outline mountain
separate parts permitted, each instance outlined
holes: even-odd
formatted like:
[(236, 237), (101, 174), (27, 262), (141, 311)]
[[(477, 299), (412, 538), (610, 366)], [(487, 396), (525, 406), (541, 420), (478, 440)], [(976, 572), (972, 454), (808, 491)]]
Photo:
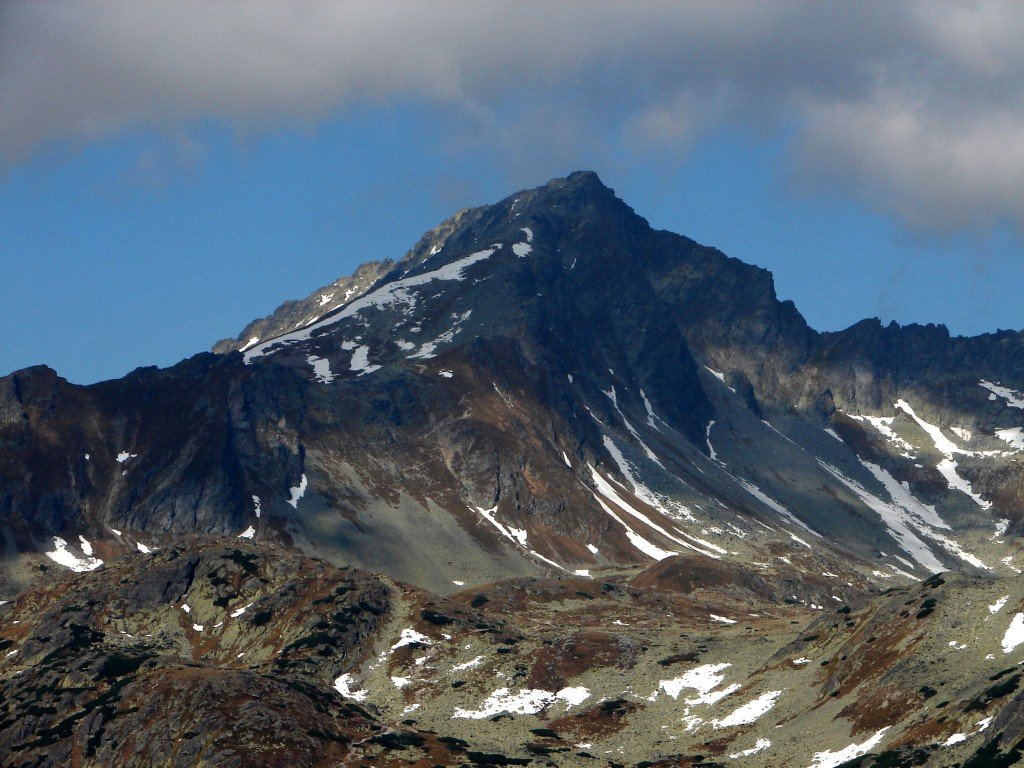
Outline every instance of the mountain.
[[(296, 718), (284, 727), (308, 738), (273, 747), (281, 765), (325, 765), (344, 757), (374, 764), (713, 764), (737, 754), (749, 765), (835, 765), (887, 747), (884, 765), (935, 765), (1012, 755), (1023, 734), (1015, 717), (1014, 626), (1022, 625), (1018, 537), (1024, 500), (1024, 334), (1008, 332), (953, 338), (943, 326), (887, 326), (870, 319), (835, 334), (810, 329), (792, 302), (778, 300), (770, 273), (647, 223), (590, 172), (579, 172), (488, 206), (464, 210), (429, 232), (400, 261), (373, 263), (248, 325), (237, 337), (168, 369), (140, 369), (119, 380), (76, 387), (42, 366), (0, 378), (0, 528), (3, 532), (0, 635), (13, 651), (0, 665), (6, 700), (0, 739), (26, 765), (178, 764), (255, 765), (263, 707), (238, 725), (248, 742), (230, 741), (242, 690), (258, 685)], [(164, 700), (160, 727), (199, 750), (169, 742), (143, 751), (130, 735), (154, 726), (142, 701)], [(167, 697), (174, 685), (205, 701), (201, 723)], [(256, 628), (230, 614), (242, 600), (266, 607)], [(358, 619), (330, 608), (355, 589), (374, 594), (356, 602)], [(954, 654), (974, 659), (938, 680), (932, 667)], [(754, 733), (760, 707), (782, 729)], [(60, 676), (78, 692), (53, 693)]]

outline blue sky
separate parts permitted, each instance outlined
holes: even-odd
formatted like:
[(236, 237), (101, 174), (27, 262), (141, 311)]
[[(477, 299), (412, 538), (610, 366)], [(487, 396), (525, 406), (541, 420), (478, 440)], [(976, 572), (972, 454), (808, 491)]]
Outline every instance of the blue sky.
[[(803, 43), (807, 59), (786, 65), (764, 87), (762, 59), (713, 78), (687, 58), (650, 58), (639, 39), (678, 20), (681, 45), (695, 19), (730, 42), (749, 27), (745, 15), (706, 18), (706, 9), (671, 5), (638, 21), (592, 13), (574, 35), (535, 42), (535, 55), (477, 45), (512, 21), (499, 10), (467, 20), (464, 5), (434, 32), (455, 37), (434, 67), (422, 52), (405, 65), (399, 60), (411, 43), (384, 19), (316, 18), (282, 22), (272, 4), (245, 17), (281, 38), (282, 51), (303, 50), (324, 25), (368, 24), (371, 47), (347, 50), (329, 71), (318, 73), (309, 64), (271, 74), (240, 49), (214, 51), (225, 62), (239, 61), (222, 83), (196, 85), (188, 34), (204, 18), (201, 4), (166, 5), (154, 54), (160, 71), (119, 74), (135, 54), (135, 26), (115, 27), (99, 3), (70, 29), (65, 19), (16, 3), (0, 15), (19, 36), (0, 34), (0, 101), (16, 109), (0, 119), (0, 324), (0, 373), (43, 362), (80, 384), (121, 375), (140, 365), (168, 365), (204, 349), (290, 298), (302, 297), (370, 259), (399, 258), (421, 233), (461, 207), (486, 203), (577, 169), (592, 168), (652, 225), (682, 233), (774, 272), (779, 296), (793, 299), (814, 328), (836, 331), (870, 315), (900, 322), (942, 322), (963, 335), (1024, 326), (1019, 161), (1012, 138), (1024, 122), (985, 96), (979, 82), (1003, 94), (1022, 69), (992, 72), (963, 58), (960, 42), (911, 15), (891, 47), (912, 45), (947, 68), (909, 69), (896, 88), (844, 69), (831, 59), (844, 54), (806, 42), (844, 28), (863, 29), (862, 49), (879, 57), (872, 18), (757, 19), (749, 34), (770, 38), (765, 51)], [(64, 62), (5, 75), (4, 55), (24, 57), (72, 31), (81, 41)], [(613, 58), (604, 49), (616, 24), (639, 25)], [(976, 24), (1020, 29), (1021, 13), (976, 19)], [(109, 87), (88, 90), (77, 80), (90, 65)], [(46, 100), (63, 87), (75, 98)], [(497, 59), (481, 74), (480, 57)]]

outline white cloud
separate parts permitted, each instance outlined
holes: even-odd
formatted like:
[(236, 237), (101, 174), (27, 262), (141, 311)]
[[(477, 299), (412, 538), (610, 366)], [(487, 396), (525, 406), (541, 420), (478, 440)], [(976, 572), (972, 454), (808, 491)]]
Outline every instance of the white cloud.
[(11, 166), (51, 143), (99, 141), (136, 126), (155, 126), (171, 133), (207, 116), (256, 127), (284, 119), (316, 122), (354, 105), (414, 97), (445, 106), (464, 116), (467, 135), (507, 152), (551, 128), (557, 132), (542, 152), (571, 159), (593, 153), (593, 138), (574, 138), (580, 126), (665, 152), (679, 153), (701, 136), (728, 126), (791, 132), (801, 172), (830, 185), (842, 183), (871, 203), (920, 227), (983, 226), (1006, 218), (1024, 229), (1024, 48), (1024, 6), (1008, 3), (681, 3), (523, 2), (375, 3), (161, 0), (155, 2), (8, 0), (0, 8), (0, 161)]

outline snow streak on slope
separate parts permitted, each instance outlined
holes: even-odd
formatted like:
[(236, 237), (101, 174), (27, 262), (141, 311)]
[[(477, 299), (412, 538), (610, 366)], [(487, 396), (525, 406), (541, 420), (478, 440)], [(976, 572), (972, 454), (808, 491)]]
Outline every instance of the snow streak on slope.
[[(735, 475), (731, 475), (746, 491), (767, 506), (778, 513), (786, 520), (813, 535), (822, 538), (820, 534), (810, 528), (783, 506), (760, 490), (757, 486)], [(810, 548), (806, 543), (794, 537), (798, 542)]]
[(415, 306), (416, 298), (411, 290), (436, 280), (457, 281), (464, 279), (466, 268), (491, 256), (501, 245), (497, 245), (488, 249), (477, 252), (427, 273), (403, 278), (387, 284), (356, 300), (346, 306), (337, 313), (323, 319), (301, 330), (283, 335), (254, 346), (244, 353), (245, 360), (247, 364), (281, 346), (292, 344), (310, 339), (315, 331), (330, 326), (355, 315), (369, 307), (383, 308), (398, 304), (404, 304), (411, 307)]
[[(600, 493), (628, 514), (641, 522), (649, 528), (675, 544), (715, 559), (719, 559), (719, 555), (706, 550), (675, 535), (656, 523), (623, 499), (612, 485), (592, 467), (590, 467), (592, 478)], [(664, 559), (660, 557), (656, 559)]]
[[(674, 556), (677, 552), (665, 550), (657, 546), (640, 535), (624, 520), (596, 493), (591, 491), (595, 499), (604, 511), (625, 529), (627, 537), (633, 546), (643, 553), (656, 560), (660, 560)], [(597, 475), (596, 470), (590, 466), (592, 474)], [(609, 496), (609, 501), (613, 497)]]
[(895, 433), (892, 427), (895, 417), (885, 417), (865, 415), (856, 415), (844, 413), (848, 418), (869, 423), (887, 439), (891, 444), (902, 452), (901, 455), (907, 458), (916, 458), (914, 453), (916, 449), (913, 445)]
[(477, 512), (507, 538), (522, 547), (531, 555), (560, 570), (566, 570), (563, 566), (533, 550), (527, 544), (528, 534), (526, 530), (504, 525), (496, 519), (495, 514), (497, 510), (497, 504), (493, 508), (487, 509), (480, 507), (474, 507)]
[(991, 506), (991, 502), (986, 501), (979, 495), (973, 492), (970, 482), (956, 472), (957, 462), (952, 459), (953, 454), (974, 455), (974, 452), (963, 450), (957, 446), (943, 434), (940, 428), (921, 419), (906, 401), (900, 399), (893, 405), (908, 414), (931, 438), (937, 450), (946, 457), (937, 465), (938, 471), (945, 477), (950, 488), (954, 488), (960, 490), (971, 498), (983, 509), (987, 509)]
[(909, 555), (923, 567), (932, 573), (941, 571), (946, 569), (929, 548), (913, 531), (912, 514), (895, 503), (887, 503), (870, 493), (859, 483), (847, 477), (837, 468), (819, 459), (818, 463), (827, 471), (852, 491), (864, 504), (877, 513), (888, 529), (890, 534)]
[(664, 468), (664, 466), (650, 447), (645, 443), (643, 439), (626, 417), (619, 406), (616, 391), (613, 385), (611, 390), (603, 392), (610, 399), (628, 431), (640, 445), (644, 452), (650, 460)]
[(988, 570), (988, 566), (972, 554), (962, 549), (958, 543), (939, 533), (928, 528), (931, 527), (949, 530), (950, 526), (939, 516), (934, 507), (926, 505), (913, 496), (907, 483), (899, 483), (886, 469), (861, 459), (862, 465), (866, 467), (886, 489), (894, 503), (907, 512), (911, 517), (912, 523), (917, 530), (935, 541), (947, 551), (978, 568)]
[(653, 492), (642, 482), (634, 466), (627, 460), (611, 438), (606, 435), (603, 438), (603, 444), (624, 476), (634, 487), (633, 493), (638, 498), (668, 517), (677, 520), (681, 518), (693, 523), (699, 522), (688, 507)]

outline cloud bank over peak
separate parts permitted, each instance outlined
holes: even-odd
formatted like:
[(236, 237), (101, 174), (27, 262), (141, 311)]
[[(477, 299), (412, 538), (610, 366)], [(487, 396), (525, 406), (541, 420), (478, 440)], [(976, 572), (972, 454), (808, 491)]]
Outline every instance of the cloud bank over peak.
[[(516, 125), (532, 123), (529, 136), (542, 135), (548, 122), (559, 140), (543, 150), (578, 157), (585, 143), (615, 143), (679, 155), (702, 137), (728, 128), (788, 137), (790, 167), (808, 181), (851, 194), (919, 229), (941, 231), (1009, 222), (1024, 231), (1024, 16), (1024, 6), (1011, 3), (749, 3), (453, 2), (445, 4), (158, 0), (152, 2), (14, 0), (0, 6), (0, 160), (8, 168), (55, 144), (75, 145), (108, 139), (135, 127), (175, 130), (210, 117), (248, 127), (300, 120), (315, 123), (361, 105), (417, 98), (460, 114), (479, 140), (507, 148)], [(576, 137), (565, 127), (598, 125), (598, 138)]]

